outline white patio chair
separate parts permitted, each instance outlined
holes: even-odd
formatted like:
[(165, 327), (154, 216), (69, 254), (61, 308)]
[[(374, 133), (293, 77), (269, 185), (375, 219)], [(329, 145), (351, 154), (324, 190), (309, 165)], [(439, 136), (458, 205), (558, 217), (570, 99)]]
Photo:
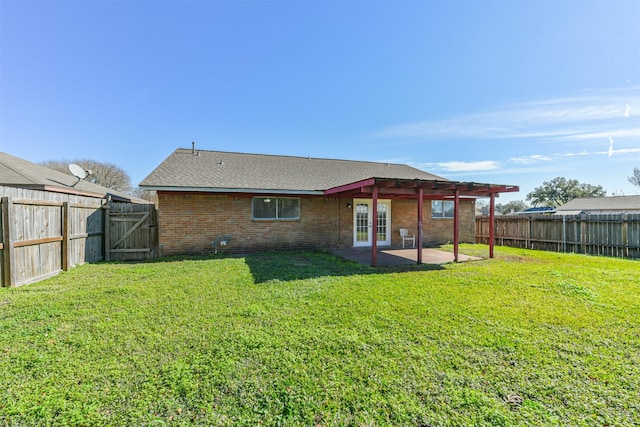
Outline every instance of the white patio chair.
[(405, 242), (410, 241), (412, 245), (412, 248), (415, 248), (415, 234), (407, 229), (403, 228), (400, 228), (399, 230), (402, 240), (402, 247), (405, 248)]

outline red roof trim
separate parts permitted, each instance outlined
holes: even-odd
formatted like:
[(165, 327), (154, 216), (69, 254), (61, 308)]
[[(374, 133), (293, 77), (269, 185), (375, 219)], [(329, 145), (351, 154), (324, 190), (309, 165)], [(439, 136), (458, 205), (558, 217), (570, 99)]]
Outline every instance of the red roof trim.
[(413, 198), (417, 197), (419, 190), (423, 190), (425, 198), (442, 198), (453, 197), (457, 191), (460, 196), (475, 197), (488, 197), (494, 194), (519, 191), (519, 187), (511, 185), (501, 185), (481, 183), (433, 180), (377, 178), (371, 178), (329, 189), (324, 191), (324, 195), (340, 195), (344, 197), (356, 197), (360, 195), (373, 193), (373, 187), (377, 187), (381, 196), (396, 198)]
[(324, 195), (329, 195), (339, 193), (355, 190), (374, 185), (376, 182), (376, 178), (371, 178), (359, 181), (341, 186), (335, 187), (324, 191)]

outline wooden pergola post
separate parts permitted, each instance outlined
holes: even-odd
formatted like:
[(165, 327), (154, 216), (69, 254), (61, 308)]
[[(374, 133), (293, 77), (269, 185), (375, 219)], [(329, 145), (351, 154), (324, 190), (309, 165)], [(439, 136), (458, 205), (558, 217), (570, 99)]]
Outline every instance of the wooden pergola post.
[(374, 185), (373, 189), (372, 200), (372, 220), (371, 218), (372, 226), (372, 266), (376, 267), (377, 261), (377, 240), (378, 204), (378, 187)]
[(459, 211), (460, 193), (459, 189), (456, 189), (454, 199), (454, 228), (453, 232), (454, 236), (453, 235), (454, 243), (454, 261), (458, 263), (459, 253)]
[(417, 221), (418, 226), (417, 229), (417, 264), (422, 264), (422, 257), (423, 235), (423, 205), (424, 191), (421, 186), (418, 191), (418, 198)]
[(489, 257), (494, 259), (494, 246), (495, 224), (495, 193), (492, 192), (490, 195), (490, 200), (489, 223)]

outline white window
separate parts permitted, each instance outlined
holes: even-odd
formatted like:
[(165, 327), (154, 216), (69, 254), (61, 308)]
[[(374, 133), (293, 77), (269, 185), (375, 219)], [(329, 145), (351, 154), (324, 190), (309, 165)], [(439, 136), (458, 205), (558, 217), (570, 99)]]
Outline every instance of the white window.
[(432, 212), (432, 218), (454, 218), (454, 201), (446, 200), (433, 200), (431, 208)]
[(254, 197), (252, 201), (252, 218), (258, 220), (288, 220), (299, 219), (300, 215), (300, 198), (274, 197)]

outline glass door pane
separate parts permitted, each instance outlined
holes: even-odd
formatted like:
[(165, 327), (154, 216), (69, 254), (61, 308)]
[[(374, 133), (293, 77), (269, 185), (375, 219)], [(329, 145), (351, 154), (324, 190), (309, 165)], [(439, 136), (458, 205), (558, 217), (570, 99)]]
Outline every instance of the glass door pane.
[(390, 200), (379, 200), (377, 206), (377, 211), (375, 215), (373, 213), (373, 201), (369, 199), (354, 199), (353, 221), (354, 227), (354, 246), (371, 246), (373, 241), (373, 233), (376, 232), (377, 244), (387, 246), (391, 244), (390, 226), (391, 224), (391, 204)]
[(369, 203), (357, 203), (355, 206), (355, 241), (358, 242), (365, 243), (370, 241), (369, 230)]
[(377, 240), (379, 242), (387, 242), (388, 238), (387, 239), (388, 234), (387, 230), (388, 210), (388, 203), (378, 203), (377, 210), (377, 226), (376, 224)]

